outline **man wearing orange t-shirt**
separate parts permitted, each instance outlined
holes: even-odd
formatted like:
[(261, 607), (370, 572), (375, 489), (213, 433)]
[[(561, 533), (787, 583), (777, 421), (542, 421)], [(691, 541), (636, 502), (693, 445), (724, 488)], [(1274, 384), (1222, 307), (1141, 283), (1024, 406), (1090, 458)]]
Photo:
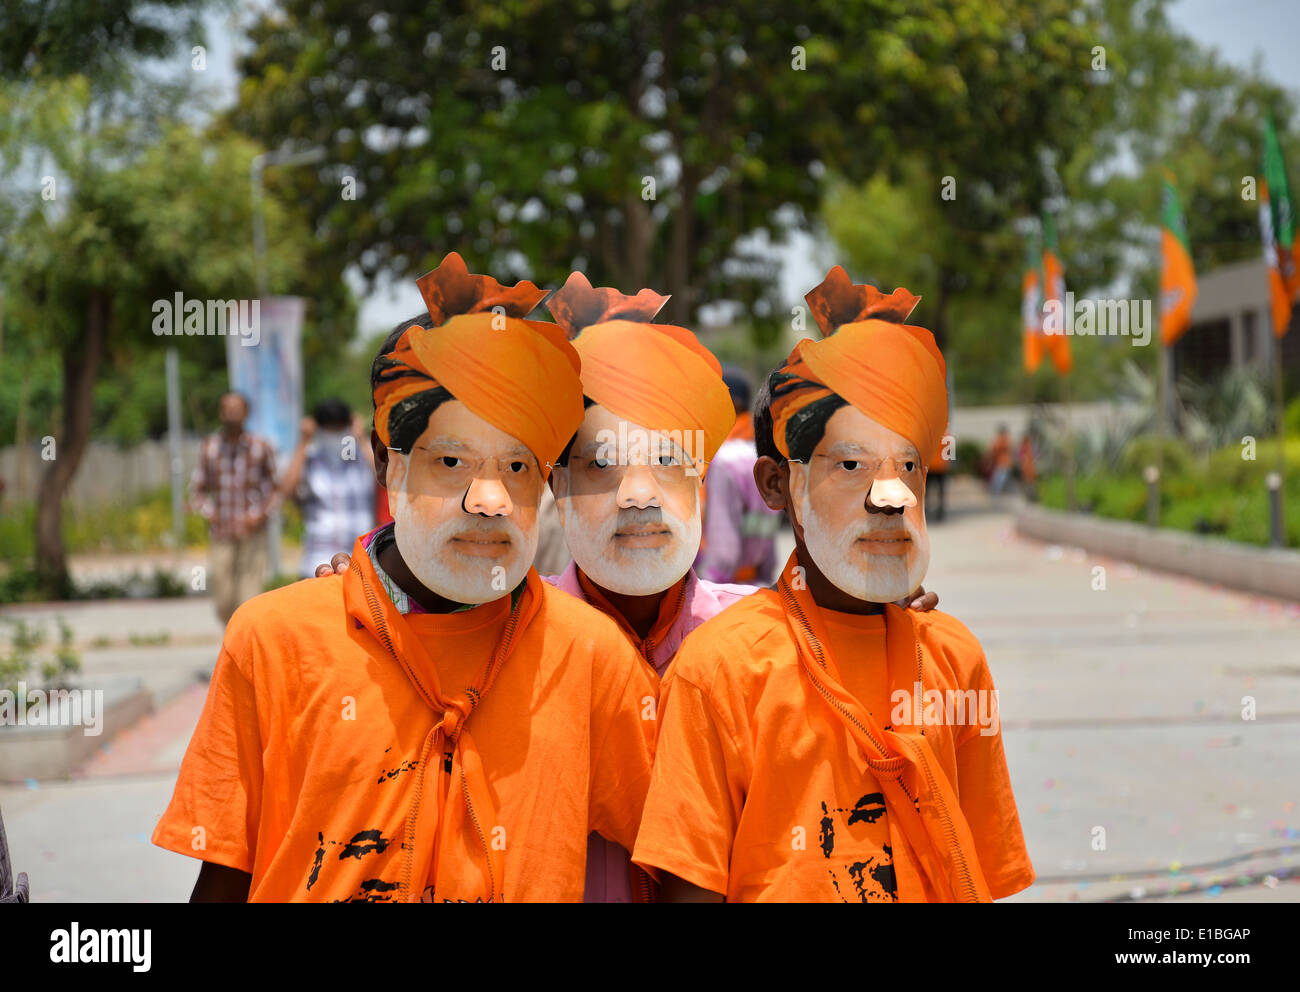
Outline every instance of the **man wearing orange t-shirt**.
[(788, 488), (797, 546), (774, 588), (757, 591), (699, 627), (683, 644), (661, 689), (658, 754), (632, 861), (660, 876), (667, 901), (990, 901), (1024, 889), (1035, 877), (1022, 838), (1001, 741), (993, 682), (979, 644), (959, 622), (937, 611), (917, 614), (891, 604), (921, 582), (930, 557), (924, 518), (925, 460), (946, 428), (945, 367), (930, 332), (903, 323), (916, 300), (901, 289), (887, 297), (870, 287), (853, 286), (838, 266), (807, 298), (826, 338), (801, 342), (771, 379), (773, 438), (790, 463)]
[(237, 612), (229, 625), (202, 716), (183, 763), (173, 799), (152, 837), (157, 845), (204, 860), (194, 900), (448, 902), (578, 901), (582, 896), (588, 833), (593, 831), (627, 849), (634, 840), (649, 775), (655, 727), (655, 682), (612, 620), (540, 581), (531, 564), (537, 543), (537, 510), (550, 468), (583, 417), (578, 357), (556, 325), (522, 320), (544, 294), (527, 282), (511, 288), (469, 273), (454, 253), (419, 283), (432, 320), (394, 335), (373, 369), (376, 471), (388, 492), (395, 523), (358, 539), (345, 575), (293, 585), (255, 598)]
[[(558, 460), (550, 481), (573, 562), (561, 574), (543, 580), (591, 605), (616, 622), (656, 680), (669, 668), (678, 647), (692, 630), (753, 590), (755, 586), (712, 582), (697, 575), (691, 564), (700, 544), (702, 480), (736, 416), (735, 405), (716, 358), (686, 328), (649, 323), (667, 298), (646, 290), (630, 297), (609, 288), (593, 288), (583, 275), (575, 272), (546, 303), (580, 355), (585, 409), (581, 426)], [(593, 835), (589, 848), (585, 902), (627, 902), (653, 898), (648, 876), (633, 867), (624, 848)], [(785, 466), (774, 466), (779, 481), (766, 497), (775, 511), (784, 507)], [(917, 589), (912, 606), (933, 609), (938, 596)], [(765, 444), (770, 444), (771, 418), (765, 405), (761, 411)], [(346, 568), (347, 556), (340, 554), (330, 564)]]

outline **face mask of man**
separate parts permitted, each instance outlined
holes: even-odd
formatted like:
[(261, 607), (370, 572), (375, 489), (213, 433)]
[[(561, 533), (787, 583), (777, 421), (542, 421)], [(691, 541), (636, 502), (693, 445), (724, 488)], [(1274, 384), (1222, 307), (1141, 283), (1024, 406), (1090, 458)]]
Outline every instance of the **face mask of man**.
[(924, 513), (924, 470), (913, 444), (849, 406), (842, 407), (829, 417), (824, 435), (808, 464), (790, 463), (790, 496), (809, 554), (826, 579), (849, 596), (868, 602), (887, 603), (903, 598), (920, 586), (928, 568), (929, 544)]
[(698, 552), (701, 534), (699, 506), (700, 476), (685, 452), (660, 433), (623, 423), (605, 407), (590, 406), (573, 445), (567, 467), (556, 470), (556, 500), (568, 548), (579, 568), (598, 586), (622, 595), (650, 596), (670, 588), (688, 572)]
[(430, 591), (458, 603), (485, 603), (505, 595), (523, 580), (535, 556), (538, 541), (537, 518), (542, 482), (535, 456), (521, 443), (470, 412), (460, 401), (447, 401), (430, 416), (429, 425), (407, 454), (390, 452), (387, 482), (397, 547), (409, 569)]

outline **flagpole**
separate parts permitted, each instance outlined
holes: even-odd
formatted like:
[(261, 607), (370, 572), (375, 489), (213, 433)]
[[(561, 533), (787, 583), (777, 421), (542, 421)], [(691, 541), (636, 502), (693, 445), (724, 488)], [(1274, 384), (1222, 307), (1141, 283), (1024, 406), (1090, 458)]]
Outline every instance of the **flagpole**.
[(1156, 469), (1158, 473), (1163, 474), (1163, 455), (1168, 436), (1169, 381), (1171, 369), (1171, 358), (1168, 347), (1165, 343), (1161, 334), (1158, 351), (1157, 386), (1157, 439)]
[(1077, 507), (1075, 484), (1075, 456), (1072, 425), (1072, 416), (1070, 386), (1070, 374), (1060, 376), (1062, 384), (1062, 395), (1064, 410), (1067, 458), (1066, 465), (1066, 496), (1068, 509), (1074, 511)]
[(1285, 499), (1285, 427), (1284, 420), (1285, 410), (1283, 364), (1283, 338), (1274, 336), (1274, 387), (1277, 416), (1277, 437), (1278, 443), (1277, 466), (1278, 483), (1277, 494), (1277, 502), (1280, 521), (1277, 530), (1278, 546), (1286, 546)]

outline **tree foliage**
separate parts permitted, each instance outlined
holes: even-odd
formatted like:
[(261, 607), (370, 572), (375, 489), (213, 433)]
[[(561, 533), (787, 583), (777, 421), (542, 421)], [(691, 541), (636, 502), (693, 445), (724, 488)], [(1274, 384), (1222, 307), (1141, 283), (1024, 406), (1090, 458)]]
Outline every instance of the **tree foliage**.
[[(284, 0), (256, 25), (235, 124), (263, 141), (284, 135), (328, 150), (330, 161), (314, 176), (284, 176), (294, 199), (308, 203), (323, 241), (320, 262), (334, 273), (355, 262), (367, 278), (416, 275), (454, 248), (488, 271), (556, 284), (577, 266), (594, 280), (632, 290), (647, 284), (674, 295), (667, 316), (687, 321), (703, 301), (736, 300), (765, 341), (785, 314), (776, 305), (776, 261), (752, 249), (747, 235), (765, 231), (773, 243), (813, 222), (829, 171), (856, 181), (902, 165), (902, 150), (924, 150), (933, 166), (995, 156), (1000, 176), (1087, 111), (1088, 94), (1080, 79), (1088, 30), (1063, 0), (934, 0), (919, 11), (893, 0), (671, 4), (622, 2), (441, 4), (434, 18), (418, 0)], [(338, 196), (345, 176), (357, 177), (359, 196), (353, 203)]]

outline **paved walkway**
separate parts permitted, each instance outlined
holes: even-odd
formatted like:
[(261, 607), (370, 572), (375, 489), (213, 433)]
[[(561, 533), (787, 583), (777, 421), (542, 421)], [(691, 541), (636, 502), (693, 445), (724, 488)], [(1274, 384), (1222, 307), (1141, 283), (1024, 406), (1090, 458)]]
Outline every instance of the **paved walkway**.
[[(1007, 754), (1025, 833), (1040, 881), (1015, 900), (1053, 901), (1121, 898), (1300, 902), (1300, 608), (1017, 538), (1008, 513), (967, 494), (962, 511), (932, 527), (933, 558), (926, 586), (939, 591), (942, 609), (962, 619), (982, 642), (997, 684)], [(180, 759), (203, 703), (203, 687), (184, 686), (158, 711), (107, 745), (72, 782), (0, 786), (0, 799), (16, 868), (30, 872), (34, 898), (46, 900), (177, 900), (186, 898), (198, 870), (192, 860), (151, 847), (148, 837), (168, 801)], [(127, 631), (171, 630), (176, 641), (159, 646), (104, 648), (95, 665), (149, 663), (157, 674), (187, 670), (216, 656), (215, 623), (207, 600), (85, 605), (73, 627), (124, 641)], [(1256, 719), (1242, 720), (1243, 697), (1254, 699)]]

